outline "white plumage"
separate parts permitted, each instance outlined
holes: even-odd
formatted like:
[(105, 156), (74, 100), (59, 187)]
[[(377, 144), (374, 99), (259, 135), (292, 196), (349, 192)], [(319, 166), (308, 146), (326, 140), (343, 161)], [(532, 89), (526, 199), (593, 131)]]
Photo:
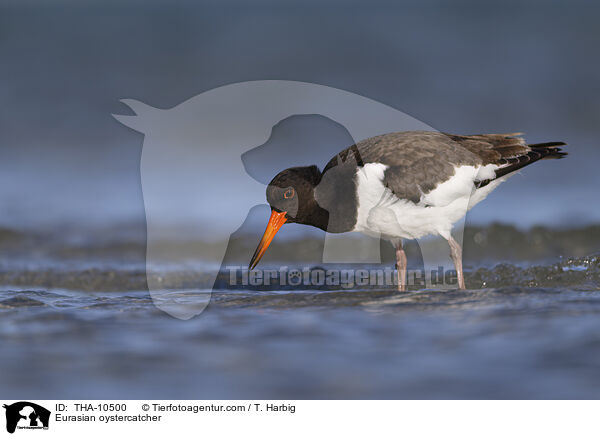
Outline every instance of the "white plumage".
[(456, 167), (454, 175), (431, 191), (422, 195), (418, 204), (398, 197), (385, 187), (383, 182), (386, 165), (379, 163), (369, 163), (357, 169), (357, 195), (358, 205), (357, 222), (353, 230), (375, 236), (381, 236), (387, 239), (416, 239), (427, 235), (438, 234), (448, 239), (453, 225), (465, 215), (467, 211), (480, 202), (508, 176), (502, 177), (477, 190), (473, 184), (477, 181), (493, 178), (498, 165)]

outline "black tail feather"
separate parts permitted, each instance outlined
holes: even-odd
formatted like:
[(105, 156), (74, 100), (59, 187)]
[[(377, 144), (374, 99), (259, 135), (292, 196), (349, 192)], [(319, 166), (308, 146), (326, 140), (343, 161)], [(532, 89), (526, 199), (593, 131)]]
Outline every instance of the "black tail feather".
[(530, 144), (528, 146), (531, 150), (524, 154), (518, 156), (501, 159), (496, 163), (503, 166), (495, 171), (496, 177), (493, 179), (488, 179), (475, 182), (475, 187), (480, 188), (487, 185), (492, 181), (511, 173), (539, 160), (548, 159), (560, 159), (565, 157), (568, 153), (562, 151), (561, 146), (566, 146), (567, 144), (563, 142), (546, 142), (548, 143)]

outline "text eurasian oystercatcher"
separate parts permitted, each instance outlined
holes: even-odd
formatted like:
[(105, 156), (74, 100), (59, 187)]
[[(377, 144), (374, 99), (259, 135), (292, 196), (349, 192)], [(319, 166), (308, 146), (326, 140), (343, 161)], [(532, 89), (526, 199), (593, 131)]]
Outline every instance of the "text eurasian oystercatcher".
[(334, 233), (356, 231), (389, 239), (396, 248), (399, 290), (405, 290), (407, 262), (401, 239), (415, 239), (432, 234), (440, 235), (449, 241), (451, 256), (456, 268), (459, 288), (465, 289), (462, 261), (462, 248), (451, 236), (452, 225), (462, 218), (470, 208), (481, 201), (503, 181), (523, 167), (542, 159), (561, 158), (566, 155), (559, 147), (567, 144), (560, 142), (552, 142), (526, 145), (521, 133), (503, 134), (459, 135), (422, 131), (411, 131), (385, 134), (367, 139), (347, 148), (330, 160), (321, 172), (317, 166), (287, 168), (276, 175), (267, 187), (266, 195), (272, 211), (266, 230), (250, 262), (250, 270), (257, 265), (277, 232), (284, 223), (297, 223), (309, 225)]

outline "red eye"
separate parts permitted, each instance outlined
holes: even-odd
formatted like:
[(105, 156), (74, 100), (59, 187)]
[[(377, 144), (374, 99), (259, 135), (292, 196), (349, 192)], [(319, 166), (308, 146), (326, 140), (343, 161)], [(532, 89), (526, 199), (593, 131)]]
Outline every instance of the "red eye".
[(288, 188), (284, 193), (284, 198), (286, 199), (290, 199), (294, 197), (295, 193), (293, 188)]

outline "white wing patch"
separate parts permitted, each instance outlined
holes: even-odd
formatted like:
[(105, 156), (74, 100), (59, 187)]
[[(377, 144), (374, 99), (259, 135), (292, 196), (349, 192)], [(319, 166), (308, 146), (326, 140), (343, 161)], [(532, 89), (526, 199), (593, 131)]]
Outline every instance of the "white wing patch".
[(472, 196), (474, 189), (474, 182), (489, 179), (495, 178), (495, 171), (499, 166), (491, 164), (484, 166), (467, 166), (455, 167), (455, 171), (454, 175), (431, 191), (421, 197), (421, 202), (425, 205), (439, 207), (446, 206), (458, 199)]
[(463, 166), (455, 168), (455, 174), (428, 193), (421, 196), (421, 200), (418, 204), (399, 198), (382, 184), (387, 166), (379, 163), (370, 163), (357, 170), (357, 198), (358, 202), (357, 221), (354, 230), (373, 235), (378, 235), (388, 238), (417, 238), (430, 234), (448, 235), (454, 223), (463, 217), (469, 209), (482, 200), (507, 177), (495, 180), (482, 188), (475, 189), (474, 182), (494, 178), (497, 165), (475, 166)]

